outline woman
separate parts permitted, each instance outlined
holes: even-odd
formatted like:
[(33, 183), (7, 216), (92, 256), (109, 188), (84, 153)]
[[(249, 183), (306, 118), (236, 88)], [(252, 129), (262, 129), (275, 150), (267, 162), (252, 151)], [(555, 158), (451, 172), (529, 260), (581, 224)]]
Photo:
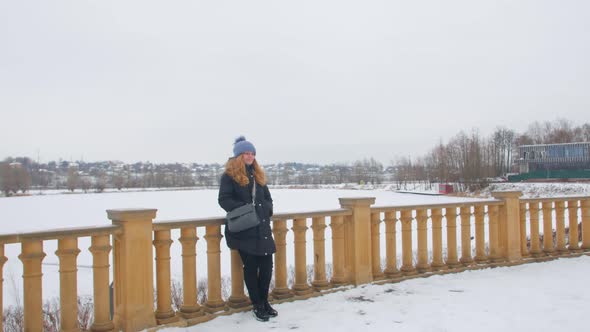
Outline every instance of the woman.
[(227, 245), (231, 249), (238, 250), (243, 263), (244, 278), (253, 307), (253, 312), (256, 318), (261, 321), (268, 321), (270, 317), (275, 317), (279, 314), (270, 305), (268, 301), (269, 286), (271, 281), (273, 264), (272, 255), (276, 250), (275, 243), (273, 239), (270, 224), (270, 218), (273, 213), (273, 202), (266, 181), (264, 172), (255, 159), (256, 150), (253, 144), (241, 136), (235, 140), (233, 151), (233, 157), (228, 160), (224, 173), (221, 178), (218, 200), (220, 206), (227, 212), (231, 211), (246, 204), (252, 204), (252, 198), (253, 186), (256, 185), (255, 198), (255, 208), (260, 222), (258, 226), (238, 232), (229, 231), (226, 222), (225, 229), (225, 237)]

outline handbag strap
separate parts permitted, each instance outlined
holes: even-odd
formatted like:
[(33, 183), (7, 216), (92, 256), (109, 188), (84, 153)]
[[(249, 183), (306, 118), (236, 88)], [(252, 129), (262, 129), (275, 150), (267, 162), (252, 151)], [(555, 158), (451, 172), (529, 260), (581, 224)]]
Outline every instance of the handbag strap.
[(255, 205), (256, 189), (256, 181), (254, 177), (253, 181), (252, 196), (252, 205), (256, 206)]

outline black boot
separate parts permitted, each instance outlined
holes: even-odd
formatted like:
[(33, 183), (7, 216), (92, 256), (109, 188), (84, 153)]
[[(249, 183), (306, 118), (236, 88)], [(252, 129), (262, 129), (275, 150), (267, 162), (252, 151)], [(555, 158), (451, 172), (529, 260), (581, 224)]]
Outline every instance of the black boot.
[(269, 317), (276, 317), (278, 316), (278, 312), (274, 309), (273, 309), (268, 301), (265, 301), (264, 304), (264, 308)]
[(265, 309), (265, 308), (264, 304), (253, 304), (253, 313), (255, 317), (257, 320), (265, 322), (269, 320), (269, 315)]

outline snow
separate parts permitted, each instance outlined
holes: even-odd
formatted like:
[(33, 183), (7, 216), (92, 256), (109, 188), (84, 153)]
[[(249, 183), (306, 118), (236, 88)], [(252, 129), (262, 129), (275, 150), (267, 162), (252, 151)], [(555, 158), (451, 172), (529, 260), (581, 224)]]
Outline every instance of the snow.
[(259, 332), (262, 328), (277, 331), (359, 331), (367, 328), (373, 331), (396, 331), (413, 332), (425, 331), (482, 332), (513, 331), (532, 332), (573, 330), (582, 331), (587, 319), (587, 305), (590, 301), (590, 288), (587, 284), (587, 277), (590, 272), (590, 257), (583, 256), (575, 258), (564, 258), (549, 262), (528, 264), (511, 267), (493, 268), (407, 280), (399, 283), (379, 285), (366, 285), (301, 301), (288, 302), (273, 305), (280, 315), (264, 323), (256, 321), (249, 312), (217, 317), (211, 321), (187, 328), (165, 328), (161, 332), (186, 332), (229, 331), (237, 329), (241, 332)]

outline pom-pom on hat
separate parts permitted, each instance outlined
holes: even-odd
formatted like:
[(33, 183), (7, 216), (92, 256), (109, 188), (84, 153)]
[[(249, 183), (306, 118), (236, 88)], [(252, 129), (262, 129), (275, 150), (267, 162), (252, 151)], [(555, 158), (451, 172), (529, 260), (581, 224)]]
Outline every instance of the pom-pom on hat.
[(234, 157), (237, 157), (243, 153), (248, 151), (252, 152), (256, 155), (256, 150), (254, 146), (251, 142), (247, 141), (245, 137), (243, 136), (239, 136), (241, 137), (236, 138), (233, 149)]

